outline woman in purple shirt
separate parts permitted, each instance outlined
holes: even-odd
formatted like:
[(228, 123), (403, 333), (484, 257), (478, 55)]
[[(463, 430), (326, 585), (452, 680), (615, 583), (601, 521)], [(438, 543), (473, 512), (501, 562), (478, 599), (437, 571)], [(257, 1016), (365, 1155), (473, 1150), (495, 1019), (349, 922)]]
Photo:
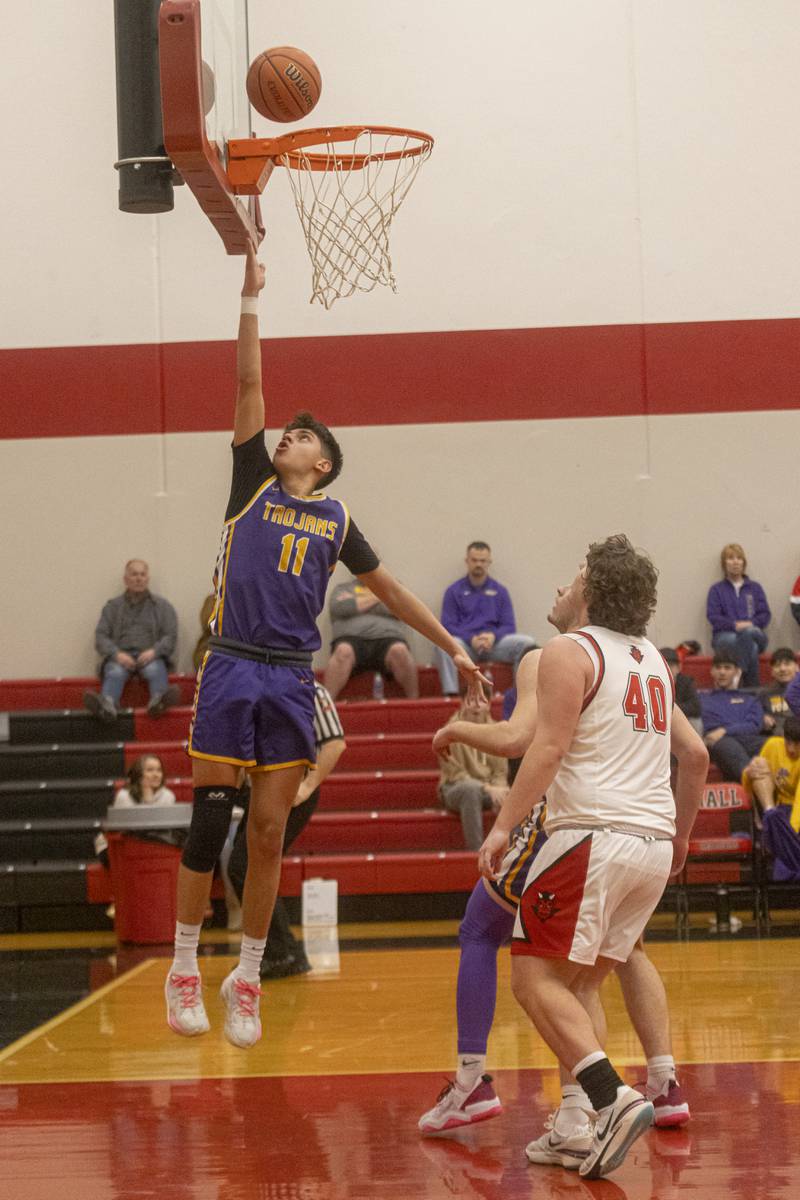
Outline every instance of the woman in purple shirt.
[(723, 579), (709, 589), (707, 601), (707, 618), (712, 628), (712, 648), (734, 652), (742, 672), (741, 687), (755, 687), (759, 685), (759, 654), (766, 649), (768, 639), (765, 630), (772, 616), (763, 588), (746, 575), (747, 560), (742, 545), (731, 543), (723, 547), (721, 554)]

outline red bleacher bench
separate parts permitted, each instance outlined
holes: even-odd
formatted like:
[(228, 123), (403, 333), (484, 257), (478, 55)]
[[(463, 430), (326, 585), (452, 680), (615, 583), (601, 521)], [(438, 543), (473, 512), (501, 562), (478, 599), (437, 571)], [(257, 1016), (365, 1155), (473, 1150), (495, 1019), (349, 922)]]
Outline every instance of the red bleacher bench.
[(309, 856), (304, 859), (304, 878), (337, 879), (340, 895), (371, 894), (433, 893), (470, 891), (478, 878), (477, 855), (474, 851), (421, 851), (416, 853), (328, 855)]
[(415, 809), (435, 806), (437, 802), (439, 771), (433, 769), (409, 771), (334, 772), (321, 784), (320, 811), (394, 809)]
[[(361, 851), (380, 853), (417, 850), (463, 850), (464, 844), (461, 823), (457, 815), (442, 809), (424, 809), (415, 811), (317, 812), (292, 846), (299, 854), (312, 855)], [(488, 833), (494, 814), (488, 812), (483, 815)]]
[[(110, 871), (98, 861), (86, 865), (86, 899), (88, 904), (110, 904), (113, 900)], [(279, 895), (294, 897), (301, 895), (303, 878), (303, 860), (300, 856), (292, 855), (283, 858), (279, 891)], [(224, 886), (221, 878), (217, 876), (213, 881), (211, 893), (212, 899), (224, 899)]]
[(348, 771), (361, 771), (418, 768), (430, 768), (437, 765), (437, 758), (432, 748), (431, 733), (417, 733), (357, 735), (347, 739), (347, 749), (340, 760)]
[[(693, 678), (697, 686), (702, 689), (708, 689), (712, 687), (711, 667), (712, 655), (691, 655), (684, 658), (681, 665), (681, 671)], [(761, 684), (769, 683), (771, 677), (770, 670), (770, 653), (759, 655), (759, 679)]]
[[(83, 692), (99, 690), (100, 682), (97, 676), (81, 677), (58, 677), (31, 679), (0, 680), (0, 711), (68, 709), (81, 709), (83, 705)], [(149, 692), (145, 682), (134, 677), (126, 685), (122, 698), (122, 707), (146, 707), (149, 699)], [(180, 688), (182, 705), (192, 705), (195, 685), (195, 675), (171, 674), (169, 681)]]
[[(729, 885), (752, 888), (754, 911), (760, 912), (758, 875), (755, 859), (755, 831), (752, 800), (740, 784), (731, 782), (706, 784), (700, 807), (689, 839), (687, 861), (678, 883), (687, 895), (689, 889), (725, 888)], [(718, 897), (718, 913), (722, 920)]]

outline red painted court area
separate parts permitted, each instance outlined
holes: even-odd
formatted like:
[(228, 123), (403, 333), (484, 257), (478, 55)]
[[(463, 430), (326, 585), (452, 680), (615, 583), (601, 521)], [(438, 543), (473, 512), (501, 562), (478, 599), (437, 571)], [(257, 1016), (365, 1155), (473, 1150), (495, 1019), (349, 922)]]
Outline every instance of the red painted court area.
[(542, 1082), (552, 1074), (534, 1070), (497, 1072), (496, 1085), (506, 1108), (502, 1116), (455, 1135), (421, 1139), (416, 1130), (417, 1117), (433, 1100), (443, 1080), (433, 1074), (365, 1075), (235, 1079), (113, 1084), (22, 1085), (1, 1089), (0, 1175), (7, 1200), (129, 1200), (159, 1196), (173, 1200), (385, 1200), (479, 1198), (486, 1200), (560, 1200), (595, 1197), (599, 1200), (671, 1200), (672, 1196), (702, 1200), (794, 1200), (800, 1193), (799, 1117), (800, 1087), (796, 1062), (685, 1067), (681, 1081), (690, 1098), (693, 1118), (686, 1130), (652, 1131), (635, 1144), (623, 1167), (609, 1179), (588, 1183), (560, 1168), (527, 1165), (523, 1146), (540, 1132), (549, 1108)]

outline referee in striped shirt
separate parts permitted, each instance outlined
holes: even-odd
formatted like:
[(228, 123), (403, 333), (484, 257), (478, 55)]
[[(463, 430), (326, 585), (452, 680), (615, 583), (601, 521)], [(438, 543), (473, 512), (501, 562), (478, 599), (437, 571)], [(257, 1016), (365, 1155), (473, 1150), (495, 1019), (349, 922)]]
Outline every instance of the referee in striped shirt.
[[(284, 855), (308, 823), (318, 805), (321, 784), (334, 768), (346, 746), (343, 729), (333, 700), (324, 686), (315, 682), (314, 710), (314, 729), (317, 754), (316, 769), (308, 772), (299, 789), (287, 822), (283, 845)], [(301, 943), (297, 941), (291, 931), (285, 904), (279, 895), (276, 900), (260, 972), (262, 978), (279, 978), (307, 972), (311, 967)], [(241, 904), (247, 867), (247, 811), (245, 802), (245, 813), (238, 827), (227, 868), (231, 883)], [(244, 797), (249, 795), (249, 786), (245, 783), (237, 803), (243, 803)]]

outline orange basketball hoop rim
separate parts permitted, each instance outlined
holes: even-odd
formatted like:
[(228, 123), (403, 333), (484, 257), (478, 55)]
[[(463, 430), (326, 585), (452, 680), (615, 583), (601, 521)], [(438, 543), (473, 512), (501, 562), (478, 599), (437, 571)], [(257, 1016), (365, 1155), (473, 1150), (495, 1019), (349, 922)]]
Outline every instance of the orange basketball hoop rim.
[[(297, 171), (342, 172), (363, 170), (373, 164), (427, 156), (433, 147), (433, 138), (427, 133), (405, 128), (369, 124), (300, 130), (272, 138), (231, 139), (228, 143), (227, 175), (232, 191), (241, 195), (256, 195), (261, 193), (274, 167), (280, 165)], [(332, 153), (329, 145), (346, 142), (355, 143), (362, 135), (373, 134), (387, 139), (380, 151), (361, 153), (337, 149)], [(316, 152), (307, 148), (326, 145), (330, 148)]]

